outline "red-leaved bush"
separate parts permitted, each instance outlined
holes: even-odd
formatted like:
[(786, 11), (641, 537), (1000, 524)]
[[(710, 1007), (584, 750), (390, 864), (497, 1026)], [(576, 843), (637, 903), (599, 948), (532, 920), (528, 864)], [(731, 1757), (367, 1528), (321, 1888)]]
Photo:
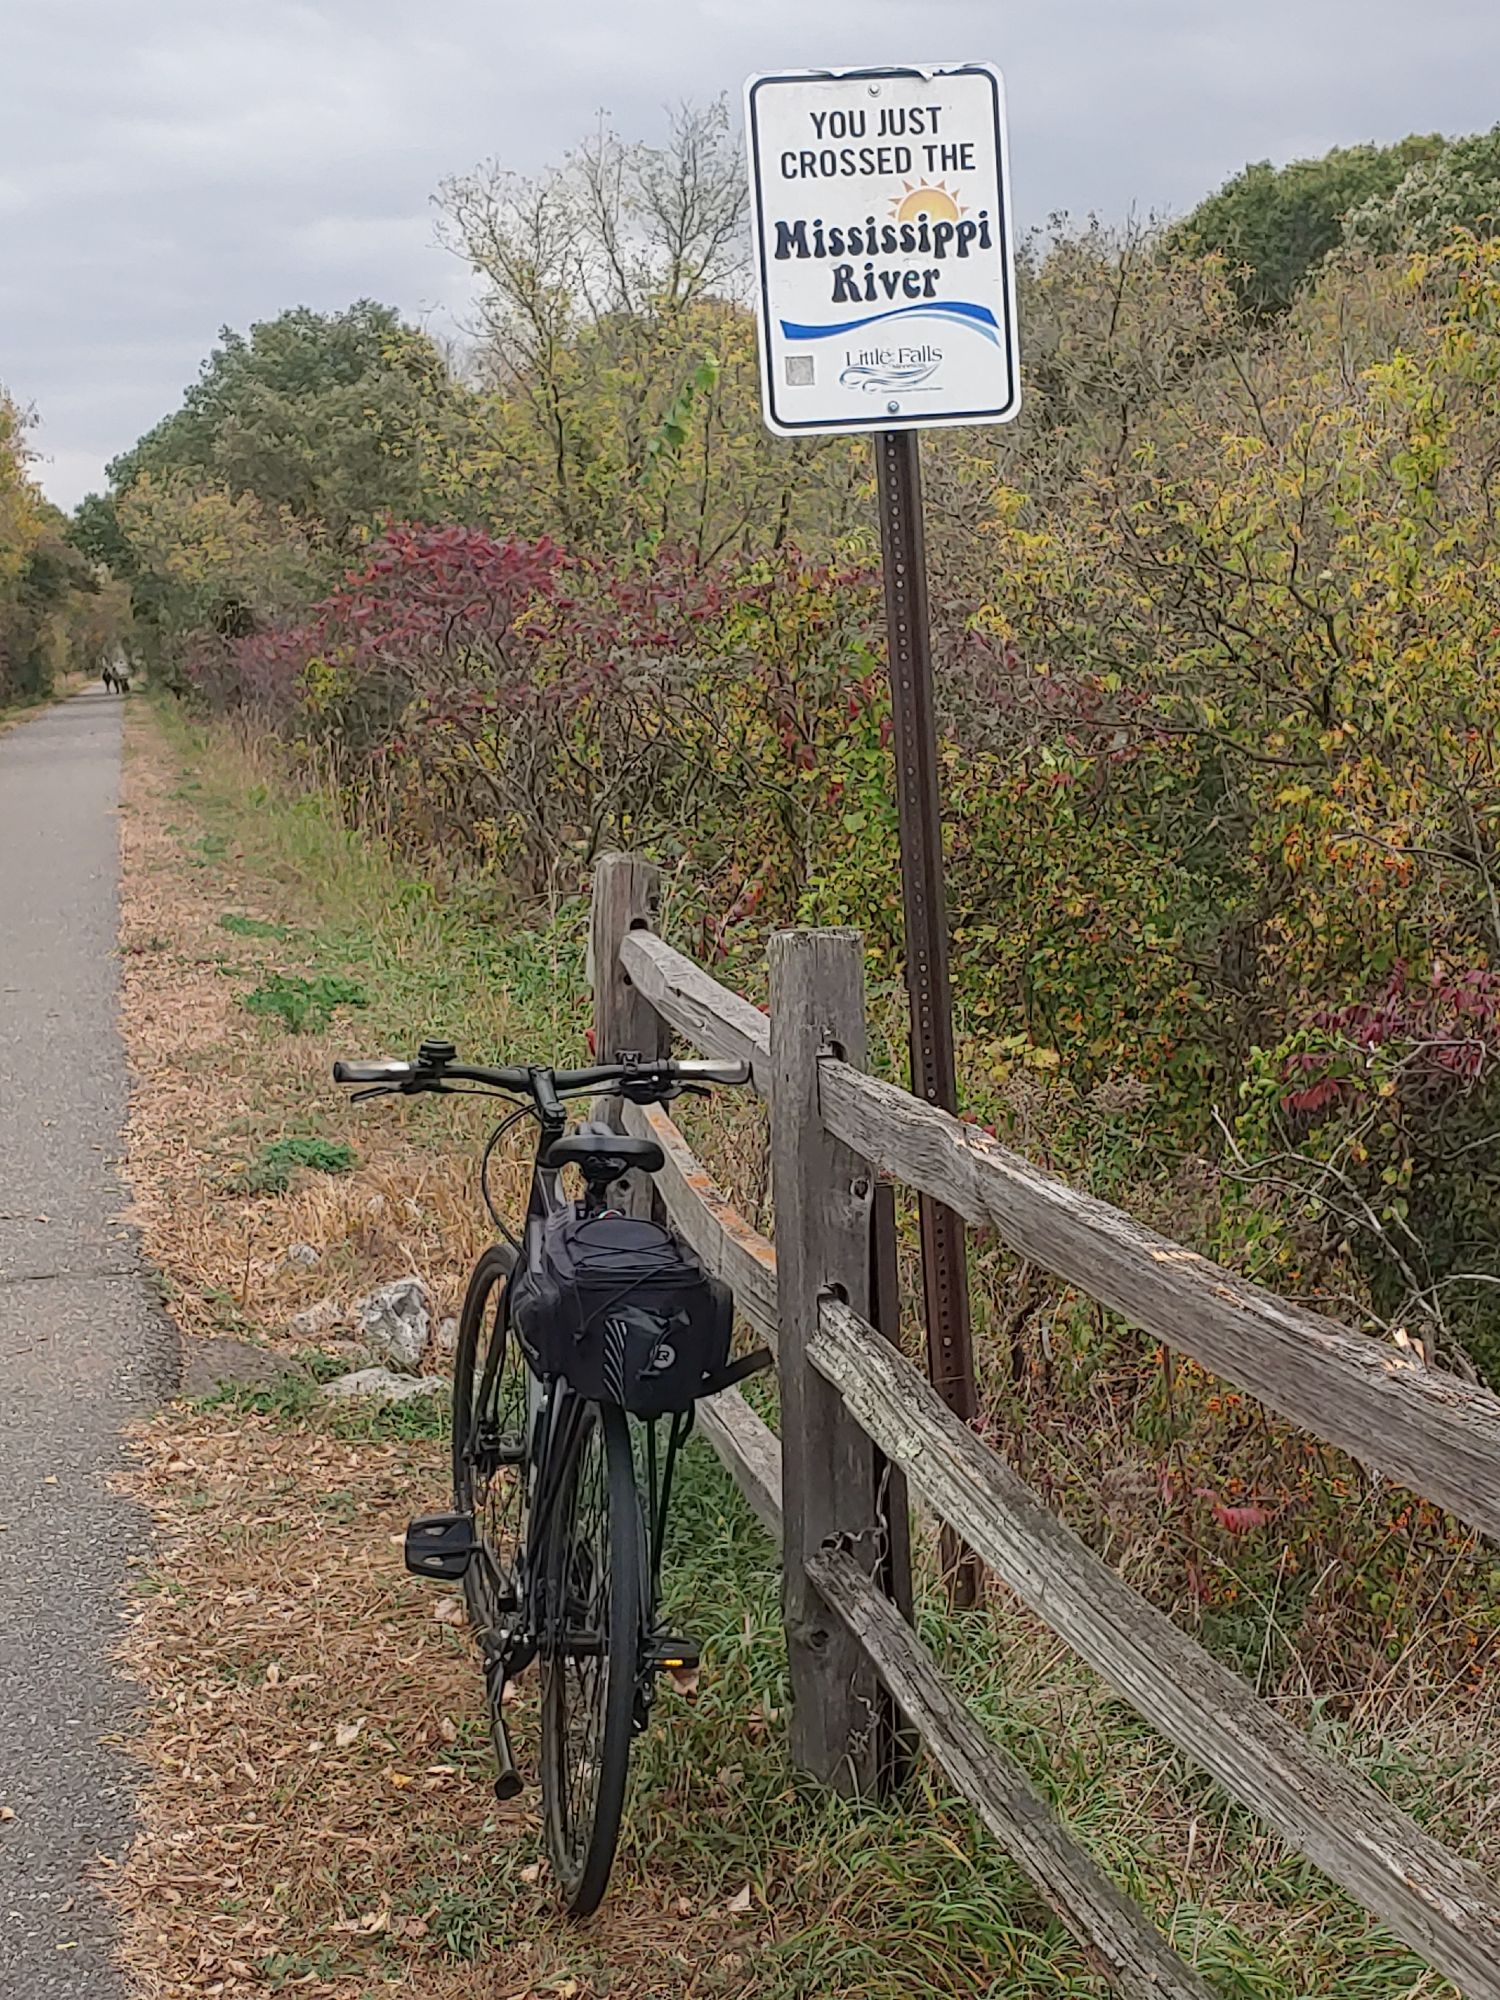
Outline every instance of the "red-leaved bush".
[(837, 746), (869, 718), (880, 742), (888, 731), (872, 666), (874, 580), (860, 568), (811, 564), (789, 549), (772, 559), (701, 566), (687, 552), (659, 551), (649, 568), (618, 570), (545, 541), (497, 540), (475, 529), (397, 526), (302, 620), (199, 647), (189, 671), (213, 707), (243, 710), (284, 737), (320, 745), (339, 779), (408, 850), (505, 873), (522, 899), (578, 886), (601, 845), (638, 840), (680, 867), (718, 947), (733, 924), (794, 910), (812, 872), (815, 826), (844, 791)]

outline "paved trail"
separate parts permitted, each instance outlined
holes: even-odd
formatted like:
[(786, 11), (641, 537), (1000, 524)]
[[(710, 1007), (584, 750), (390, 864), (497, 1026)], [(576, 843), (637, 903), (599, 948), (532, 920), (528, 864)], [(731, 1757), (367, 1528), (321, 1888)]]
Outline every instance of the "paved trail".
[(15, 2000), (118, 2000), (124, 1990), (111, 1965), (108, 1914), (83, 1877), (97, 1855), (118, 1856), (129, 1838), (129, 1766), (112, 1744), (128, 1723), (130, 1694), (108, 1668), (125, 1578), (124, 1555), (144, 1541), (143, 1522), (106, 1490), (124, 1420), (171, 1391), (177, 1348), (117, 1215), (125, 1196), (115, 1166), (128, 1087), (117, 1023), (115, 948), (118, 896), (117, 796), (121, 748), (121, 701), (94, 689), (0, 736), (0, 1524), (0, 1805), (15, 1813), (0, 1826), (0, 1995)]

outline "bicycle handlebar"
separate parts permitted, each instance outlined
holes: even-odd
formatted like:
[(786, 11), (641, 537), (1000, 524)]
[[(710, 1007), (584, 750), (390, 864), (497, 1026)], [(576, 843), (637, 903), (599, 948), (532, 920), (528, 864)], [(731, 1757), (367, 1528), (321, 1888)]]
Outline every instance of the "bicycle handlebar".
[(697, 1083), (735, 1087), (750, 1083), (751, 1069), (748, 1063), (661, 1059), (647, 1062), (620, 1062), (574, 1070), (553, 1070), (544, 1066), (521, 1068), (476, 1067), (449, 1062), (335, 1061), (332, 1078), (338, 1084), (380, 1086), (405, 1094), (442, 1089), (447, 1083), (471, 1083), (499, 1091), (530, 1096), (544, 1112), (548, 1108), (549, 1091), (557, 1097), (606, 1090), (612, 1084), (638, 1084), (648, 1088)]

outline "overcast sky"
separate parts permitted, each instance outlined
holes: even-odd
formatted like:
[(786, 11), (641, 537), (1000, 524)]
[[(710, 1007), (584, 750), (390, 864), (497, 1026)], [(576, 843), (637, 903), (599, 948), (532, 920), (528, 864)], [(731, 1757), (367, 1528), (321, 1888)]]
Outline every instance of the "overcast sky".
[(1500, 120), (1500, 7), (1488, 0), (886, 0), (440, 0), (0, 0), (0, 383), (39, 412), (43, 483), (63, 506), (102, 482), (102, 466), (173, 405), (225, 322), (240, 327), (299, 302), (327, 310), (372, 295), (446, 333), (467, 291), (463, 269), (434, 246), (429, 197), (440, 179), (490, 156), (525, 170), (557, 158), (603, 108), (624, 137), (658, 137), (666, 102), (738, 90), (750, 70), (892, 61), (995, 60), (1007, 73), (1016, 215), (1024, 227), (1056, 211), (1182, 210), (1249, 159), (1294, 157), (1416, 130), (1475, 131)]

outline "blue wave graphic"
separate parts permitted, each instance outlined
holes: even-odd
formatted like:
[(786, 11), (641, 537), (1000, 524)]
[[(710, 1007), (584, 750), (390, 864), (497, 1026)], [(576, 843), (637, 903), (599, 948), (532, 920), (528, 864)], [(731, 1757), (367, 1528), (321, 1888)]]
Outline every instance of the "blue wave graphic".
[(992, 310), (975, 302), (953, 301), (935, 301), (894, 308), (836, 324), (818, 326), (781, 320), (781, 331), (788, 340), (809, 341), (846, 334), (880, 322), (915, 315), (937, 315), (960, 318), (993, 343), (999, 344), (998, 323)]

